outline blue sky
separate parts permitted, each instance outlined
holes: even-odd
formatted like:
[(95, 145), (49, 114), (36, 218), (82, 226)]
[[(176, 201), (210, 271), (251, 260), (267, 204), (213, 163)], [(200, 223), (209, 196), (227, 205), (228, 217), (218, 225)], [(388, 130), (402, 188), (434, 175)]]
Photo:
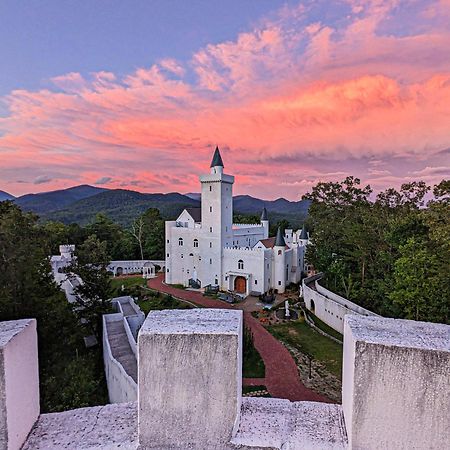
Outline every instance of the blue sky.
[(157, 60), (168, 57), (183, 61), (189, 60), (193, 52), (206, 45), (234, 39), (236, 35), (255, 24), (258, 20), (285, 4), (297, 3), (274, 0), (230, 0), (223, 1), (191, 0), (106, 0), (79, 0), (75, 1), (61, 0), (1, 0), (0, 5), (0, 96), (14, 89), (36, 89), (46, 85), (49, 78), (70, 72), (79, 72), (83, 74), (100, 71), (110, 71), (120, 75), (131, 72), (139, 67), (150, 66)]

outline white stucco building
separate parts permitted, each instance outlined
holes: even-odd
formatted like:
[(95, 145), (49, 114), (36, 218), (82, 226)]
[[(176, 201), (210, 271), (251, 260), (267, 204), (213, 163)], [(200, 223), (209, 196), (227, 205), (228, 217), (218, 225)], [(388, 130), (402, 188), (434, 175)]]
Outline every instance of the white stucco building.
[(223, 290), (233, 291), (244, 295), (265, 293), (272, 288), (282, 293), (290, 282), (299, 282), (304, 268), (304, 256), (309, 237), (304, 229), (296, 232), (285, 230), (284, 236), (279, 229), (276, 237), (269, 237), (269, 223), (265, 207), (262, 213), (260, 224), (233, 224), (233, 192), (234, 177), (224, 173), (224, 165), (218, 148), (216, 148), (210, 167), (210, 174), (200, 175), (201, 191), (201, 208), (186, 208), (175, 221), (167, 221), (165, 226), (166, 242), (166, 282), (170, 284), (181, 284), (188, 286), (196, 281), (203, 287), (209, 285), (219, 286)]

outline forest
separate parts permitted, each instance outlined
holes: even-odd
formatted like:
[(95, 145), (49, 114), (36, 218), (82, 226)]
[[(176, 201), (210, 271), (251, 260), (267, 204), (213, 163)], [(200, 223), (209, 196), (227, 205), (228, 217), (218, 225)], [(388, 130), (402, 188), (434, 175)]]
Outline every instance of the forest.
[(307, 248), (307, 260), (319, 271), (325, 273), (325, 282), (327, 287), (362, 306), (384, 316), (445, 323), (450, 321), (450, 180), (445, 180), (431, 188), (421, 181), (403, 184), (399, 190), (390, 188), (374, 196), (371, 186), (362, 186), (359, 178), (349, 177), (341, 182), (320, 182), (303, 198), (311, 200), (307, 222), (312, 244)]

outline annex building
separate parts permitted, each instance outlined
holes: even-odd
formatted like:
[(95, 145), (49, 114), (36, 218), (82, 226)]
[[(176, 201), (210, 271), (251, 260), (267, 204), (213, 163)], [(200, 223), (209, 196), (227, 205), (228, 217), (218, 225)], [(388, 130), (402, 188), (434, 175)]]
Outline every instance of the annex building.
[(223, 290), (233, 291), (244, 296), (251, 294), (262, 294), (272, 289), (282, 293), (288, 284), (299, 282), (305, 269), (304, 255), (308, 241), (308, 235), (304, 229), (297, 231), (285, 230), (284, 235), (279, 228), (276, 237), (269, 237), (269, 222), (266, 208), (262, 212), (260, 224), (233, 224), (233, 191), (234, 177), (224, 173), (224, 164), (217, 146), (210, 166), (210, 173), (199, 176), (201, 187), (201, 208), (186, 208), (175, 221), (167, 221), (165, 226), (166, 244), (166, 282), (170, 284), (181, 284), (185, 286), (218, 286)]

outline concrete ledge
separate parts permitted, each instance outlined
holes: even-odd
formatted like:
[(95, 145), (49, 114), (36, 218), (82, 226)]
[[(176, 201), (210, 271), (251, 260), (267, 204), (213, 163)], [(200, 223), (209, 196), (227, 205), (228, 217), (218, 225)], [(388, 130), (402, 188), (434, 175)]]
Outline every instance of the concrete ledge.
[(150, 312), (140, 331), (138, 341), (138, 383), (139, 387), (138, 400), (139, 405), (138, 414), (139, 440), (142, 449), (223, 449), (228, 445), (237, 426), (240, 412), (242, 381), (242, 336), (243, 318), (242, 311), (211, 309), (196, 309), (194, 310), (170, 310)]
[(38, 420), (22, 450), (57, 450), (66, 449), (89, 450), (134, 450), (138, 447), (137, 430), (137, 403), (123, 403), (87, 408), (83, 408), (59, 413), (43, 414)]
[(449, 417), (450, 413), (450, 326), (439, 324), (353, 315), (347, 315), (345, 322), (343, 375), (343, 409), (351, 448), (377, 449), (382, 448), (409, 449), (436, 449), (447, 448), (450, 441)]
[(33, 318), (14, 321), (0, 322), (0, 449), (16, 450), (20, 449), (38, 417), (40, 409), (39, 394), (39, 379), (36, 322)]
[(294, 450), (318, 450), (345, 449), (347, 444), (345, 429), (343, 420), (342, 409), (339, 405), (311, 402), (292, 402), (280, 399), (252, 398), (243, 398), (241, 420), (238, 432), (231, 442), (239, 448), (251, 449), (255, 448)]

